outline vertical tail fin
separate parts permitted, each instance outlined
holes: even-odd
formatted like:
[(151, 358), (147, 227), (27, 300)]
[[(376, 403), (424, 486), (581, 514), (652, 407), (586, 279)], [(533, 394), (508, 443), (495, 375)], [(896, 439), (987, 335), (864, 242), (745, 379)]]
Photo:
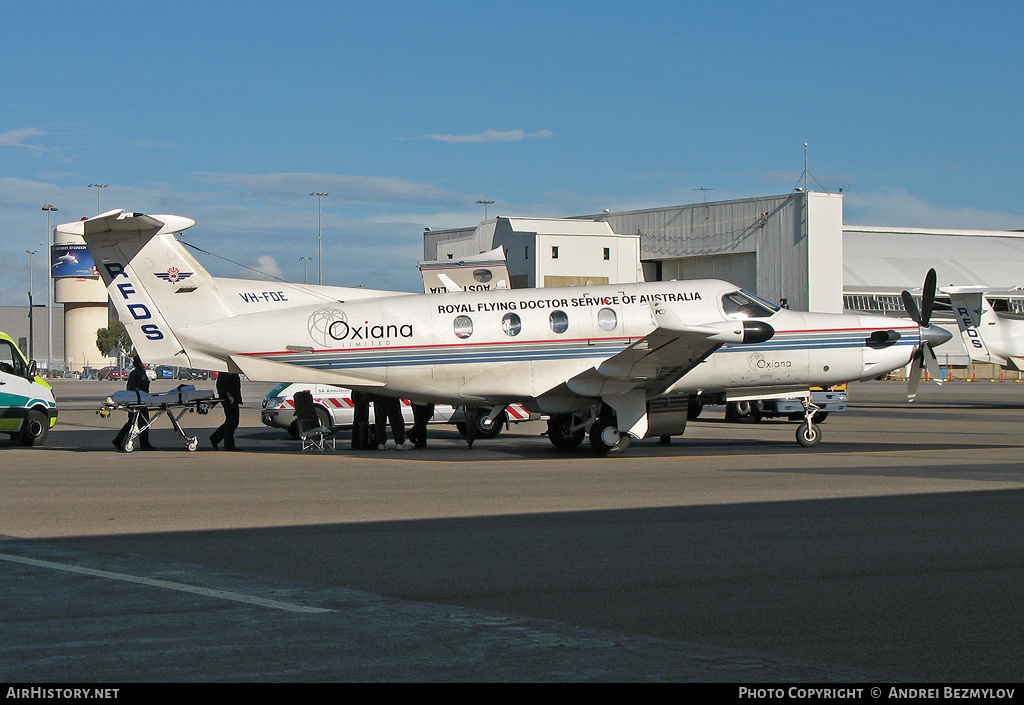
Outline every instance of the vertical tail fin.
[(228, 369), (226, 361), (186, 347), (173, 331), (231, 316), (236, 313), (219, 293), (212, 277), (173, 236), (195, 225), (193, 220), (178, 216), (151, 216), (115, 210), (83, 221), (83, 235), (118, 314), (143, 360), (151, 364), (166, 364), (224, 371)]

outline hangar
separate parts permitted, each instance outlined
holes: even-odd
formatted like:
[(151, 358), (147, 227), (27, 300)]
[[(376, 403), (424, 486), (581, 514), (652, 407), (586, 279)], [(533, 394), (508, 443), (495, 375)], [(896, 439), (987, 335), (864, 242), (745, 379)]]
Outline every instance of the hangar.
[[(1024, 314), (1024, 232), (851, 226), (843, 221), (843, 195), (798, 189), (788, 194), (727, 201), (579, 216), (561, 219), (496, 217), (473, 228), (425, 231), (422, 268), (455, 263), (499, 247), (505, 248), (511, 287), (591, 284), (719, 277), (790, 308), (834, 313), (843, 311), (907, 316), (899, 292), (906, 289), (918, 295), (928, 268), (936, 268), (940, 285), (980, 285), (1005, 289), (1008, 310)], [(935, 350), (943, 366), (969, 366), (952, 317), (939, 298), (933, 320), (954, 332), (954, 339)]]

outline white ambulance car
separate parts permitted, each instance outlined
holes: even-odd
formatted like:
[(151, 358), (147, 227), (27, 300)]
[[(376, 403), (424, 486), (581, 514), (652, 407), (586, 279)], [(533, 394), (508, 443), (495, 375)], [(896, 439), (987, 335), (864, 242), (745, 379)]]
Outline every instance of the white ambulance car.
[[(266, 394), (262, 403), (261, 419), (265, 425), (285, 429), (294, 437), (299, 438), (295, 423), (295, 409), (294, 394), (300, 391), (309, 391), (312, 395), (322, 426), (350, 428), (354, 421), (354, 404), (351, 397), (351, 390), (337, 386), (320, 384), (280, 383)], [(494, 438), (509, 423), (516, 423), (540, 418), (537, 414), (532, 415), (519, 404), (512, 404), (500, 413), (488, 427), (483, 426), (486, 414), (479, 414), (476, 438)], [(463, 409), (437, 403), (431, 424), (453, 424), (464, 436), (466, 429)], [(402, 400), (403, 417), (408, 427), (413, 423), (412, 405), (408, 400)], [(373, 410), (371, 405), (369, 421), (373, 422)]]
[(48, 383), (36, 374), (36, 362), (27, 360), (10, 336), (0, 331), (0, 431), (28, 446), (40, 446), (57, 420), (57, 408), (52, 389)]

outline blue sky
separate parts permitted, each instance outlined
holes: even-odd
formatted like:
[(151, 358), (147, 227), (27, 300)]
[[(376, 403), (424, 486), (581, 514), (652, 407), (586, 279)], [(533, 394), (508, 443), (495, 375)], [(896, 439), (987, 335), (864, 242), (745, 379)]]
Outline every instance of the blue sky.
[[(812, 189), (845, 192), (845, 221), (850, 224), (993, 229), (1024, 229), (1024, 129), (1024, 11), (1018, 3), (886, 2), (503, 2), (241, 2), (74, 2), (6, 0), (0, 17), (0, 305), (22, 305), (28, 300), (28, 254), (46, 239), (45, 202), (58, 206), (53, 224), (95, 215), (98, 182), (102, 208), (188, 216), (198, 221), (187, 239), (225, 259), (202, 259), (215, 275), (252, 277), (233, 261), (301, 282), (304, 256), (317, 255), (317, 200), (308, 193), (323, 191), (324, 283), (418, 290), (423, 228), (474, 226), (484, 215), (478, 200), (494, 200), (487, 214), (554, 217), (785, 193), (800, 184), (806, 142)], [(36, 287), (46, 273), (44, 258), (36, 256)]]

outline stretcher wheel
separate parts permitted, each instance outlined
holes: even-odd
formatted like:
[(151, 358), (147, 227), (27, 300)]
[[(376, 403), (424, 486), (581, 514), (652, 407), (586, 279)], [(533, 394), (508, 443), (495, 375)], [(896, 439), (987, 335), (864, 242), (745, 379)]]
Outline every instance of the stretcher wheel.
[(187, 451), (191, 452), (197, 450), (198, 446), (198, 437), (194, 437), (187, 439), (185, 447)]

